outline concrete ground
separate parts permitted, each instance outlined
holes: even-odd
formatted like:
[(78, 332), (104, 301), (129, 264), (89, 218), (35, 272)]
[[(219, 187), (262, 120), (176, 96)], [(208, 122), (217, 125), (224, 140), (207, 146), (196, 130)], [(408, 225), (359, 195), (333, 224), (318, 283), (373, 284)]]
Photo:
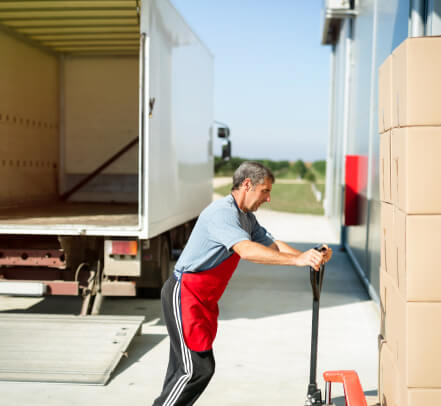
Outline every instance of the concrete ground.
[[(216, 374), (197, 404), (201, 406), (276, 405), (303, 405), (309, 376), (311, 309), (312, 298), (308, 269), (257, 265), (242, 260), (220, 304), (220, 318), (218, 334), (214, 348), (217, 365)], [(294, 246), (304, 250), (319, 242), (333, 243), (334, 257), (327, 267), (321, 301), (318, 367), (320, 386), (325, 387), (320, 377), (323, 371), (333, 369), (355, 369), (359, 374), (364, 390), (373, 395), (377, 387), (377, 336), (379, 329), (379, 316), (377, 307), (368, 297), (345, 253), (339, 252), (336, 238), (326, 218), (322, 217), (293, 215), (262, 210), (258, 212), (259, 221), (278, 238), (294, 242)], [(1, 404), (15, 406), (33, 405), (56, 406), (72, 405), (141, 406), (151, 405), (161, 388), (167, 362), (169, 342), (161, 316), (159, 300), (113, 298), (104, 301), (103, 314), (146, 315), (141, 336), (136, 336), (126, 357), (121, 361), (108, 384), (102, 387), (67, 384), (21, 383), (0, 382)], [(24, 311), (54, 313), (77, 313), (80, 305), (77, 298), (70, 299), (53, 297), (44, 299), (0, 298), (0, 311)], [(337, 404), (344, 405), (341, 386), (335, 384), (334, 395), (338, 397)]]

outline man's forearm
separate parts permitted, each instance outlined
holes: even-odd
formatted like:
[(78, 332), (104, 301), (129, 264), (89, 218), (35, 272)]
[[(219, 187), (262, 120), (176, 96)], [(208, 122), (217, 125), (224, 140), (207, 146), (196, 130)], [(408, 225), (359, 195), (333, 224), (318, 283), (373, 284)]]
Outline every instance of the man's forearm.
[(289, 252), (283, 252), (279, 251), (278, 247), (275, 243), (268, 247), (258, 243), (248, 240), (244, 240), (236, 244), (231, 248), (243, 259), (253, 262), (264, 264), (275, 265), (310, 266), (317, 270), (318, 270), (323, 262), (323, 254), (314, 249), (311, 249), (305, 252), (301, 252), (290, 247), (283, 243), (282, 248), (289, 247)]
[(283, 252), (293, 254), (297, 256), (302, 254), (302, 251), (300, 251), (294, 248), (282, 241), (276, 240), (274, 243), (277, 247), (280, 252)]
[(241, 241), (241, 242), (233, 246), (233, 250), (240, 255), (241, 258), (252, 262), (271, 265), (296, 265), (296, 259), (298, 255), (297, 253), (289, 252), (282, 252), (278, 246), (279, 250), (264, 246), (264, 245), (250, 241)]

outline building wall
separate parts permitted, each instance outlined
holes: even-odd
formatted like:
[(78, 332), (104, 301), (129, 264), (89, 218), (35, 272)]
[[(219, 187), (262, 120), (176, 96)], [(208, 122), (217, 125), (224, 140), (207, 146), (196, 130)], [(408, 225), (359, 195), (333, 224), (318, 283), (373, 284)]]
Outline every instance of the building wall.
[(344, 152), (342, 148), (344, 135), (345, 88), (347, 38), (349, 34), (349, 24), (345, 21), (340, 34), (340, 40), (336, 45), (333, 51), (334, 77), (335, 84), (334, 91), (332, 95), (332, 102), (334, 109), (333, 118), (331, 122), (332, 127), (330, 134), (332, 138), (330, 148), (333, 165), (329, 168), (332, 172), (333, 185), (327, 198), (330, 204), (329, 211), (329, 215), (334, 221), (335, 228), (338, 228), (342, 220), (341, 216), (342, 210), (342, 191), (340, 186), (343, 182), (343, 169), (344, 161), (343, 156)]
[(345, 156), (349, 154), (362, 155), (368, 158), (368, 172), (365, 189), (361, 193), (361, 225), (346, 227), (346, 244), (353, 258), (378, 295), (379, 281), (380, 242), (379, 159), (379, 143), (377, 109), (377, 90), (378, 68), (392, 51), (397, 46), (408, 36), (410, 0), (358, 0), (356, 4), (357, 16), (351, 19), (347, 18), (342, 23), (338, 40), (332, 49), (333, 73), (333, 91), (331, 95), (330, 143), (328, 157), (328, 174), (331, 178), (332, 187), (328, 188), (327, 205), (327, 213), (332, 219), (335, 226), (340, 228), (343, 223), (343, 193)]

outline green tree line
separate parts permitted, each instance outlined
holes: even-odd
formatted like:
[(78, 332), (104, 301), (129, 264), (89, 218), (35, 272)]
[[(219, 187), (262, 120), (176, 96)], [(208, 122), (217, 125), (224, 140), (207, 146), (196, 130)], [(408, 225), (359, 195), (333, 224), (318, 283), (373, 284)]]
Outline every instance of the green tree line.
[(292, 162), (285, 160), (277, 161), (266, 159), (253, 159), (237, 157), (231, 157), (229, 161), (224, 161), (219, 157), (215, 156), (215, 176), (232, 176), (235, 170), (239, 167), (242, 162), (249, 160), (261, 163), (266, 166), (279, 178), (286, 178), (303, 179), (311, 182), (315, 182), (319, 180), (324, 180), (326, 173), (326, 161), (322, 160), (315, 161), (307, 165), (303, 160), (299, 160)]

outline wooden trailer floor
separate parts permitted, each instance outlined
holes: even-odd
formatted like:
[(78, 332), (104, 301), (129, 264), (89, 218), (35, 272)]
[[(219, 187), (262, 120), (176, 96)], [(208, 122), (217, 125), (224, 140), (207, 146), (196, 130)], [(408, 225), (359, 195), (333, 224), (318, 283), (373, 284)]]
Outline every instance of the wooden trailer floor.
[(12, 226), (16, 225), (23, 226), (70, 226), (83, 226), (88, 227), (92, 226), (101, 227), (136, 227), (138, 224), (138, 204), (96, 203), (82, 203), (50, 202), (43, 205), (35, 205), (35, 206), (0, 209), (0, 226)]
[(122, 356), (126, 354), (130, 343), (134, 337), (140, 330), (144, 317), (138, 316), (89, 316), (55, 315), (9, 313), (0, 315), (0, 381), (75, 383), (94, 385), (105, 385)]

